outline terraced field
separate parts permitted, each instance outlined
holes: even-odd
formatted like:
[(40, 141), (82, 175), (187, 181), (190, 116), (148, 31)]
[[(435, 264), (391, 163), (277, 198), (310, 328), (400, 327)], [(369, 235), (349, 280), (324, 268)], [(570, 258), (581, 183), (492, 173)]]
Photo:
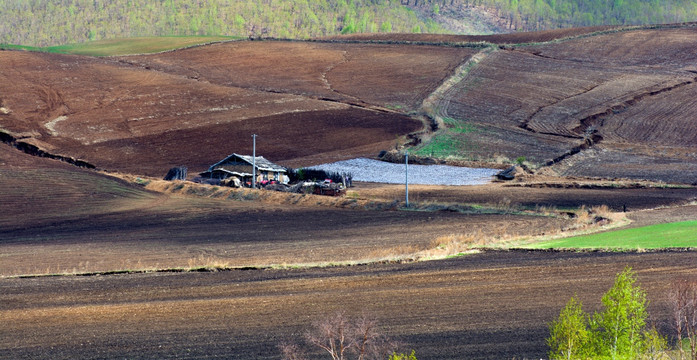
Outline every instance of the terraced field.
[(362, 44), (345, 44), (266, 41), (262, 42), (233, 42), (161, 54), (123, 58), (122, 61), (137, 64), (173, 74), (184, 74), (200, 80), (222, 85), (293, 94), (366, 105), (373, 105), (406, 111), (418, 109), (424, 99), (444, 81), (459, 64), (475, 53), (475, 49), (432, 46), (401, 46)]
[[(87, 160), (101, 168), (160, 176), (172, 165), (187, 165), (197, 172), (231, 152), (250, 152), (250, 134), (259, 133), (260, 150), (267, 158), (296, 167), (366, 156), (403, 145), (409, 133), (419, 155), (505, 162), (522, 157), (538, 166), (547, 166), (560, 175), (633, 178), (685, 183), (696, 183), (697, 156), (696, 125), (691, 116), (696, 82), (694, 45), (697, 40), (695, 23), (651, 28), (602, 27), (476, 37), (429, 35), (355, 35), (310, 42), (270, 41), (233, 41), (150, 55), (98, 58), (13, 51), (0, 52), (0, 106), (0, 128), (48, 152)], [(435, 137), (429, 132), (437, 126), (440, 130)]]
[[(693, 174), (697, 157), (697, 142), (695, 138), (695, 123), (688, 114), (692, 108), (696, 76), (692, 69), (695, 55), (689, 51), (697, 40), (695, 28), (689, 27), (683, 29), (662, 29), (627, 31), (586, 37), (541, 45), (483, 50), (481, 60), (472, 66), (463, 79), (452, 87), (438, 99), (438, 115), (449, 120), (447, 126), (457, 128), (466, 126), (470, 131), (447, 131), (452, 143), (460, 147), (462, 156), (477, 159), (492, 159), (503, 155), (511, 159), (522, 156), (539, 164), (552, 165), (560, 174), (602, 177), (623, 177), (693, 183), (696, 179)], [(644, 44), (638, 39), (650, 39)], [(625, 167), (617, 166), (624, 161)]]
[[(697, 130), (693, 115), (697, 65), (695, 23), (649, 29), (590, 28), (472, 38), (408, 35), (348, 37), (315, 42), (247, 41), (224, 43), (153, 55), (100, 58), (0, 50), (0, 131), (0, 251), (0, 358), (200, 358), (279, 359), (274, 347), (283, 340), (298, 340), (311, 323), (343, 308), (353, 315), (365, 310), (375, 315), (390, 334), (417, 350), (418, 359), (543, 358), (548, 324), (575, 292), (589, 310), (598, 310), (600, 297), (624, 266), (633, 266), (650, 300), (649, 310), (662, 333), (669, 334), (666, 289), (673, 278), (695, 276), (695, 252), (679, 250), (645, 253), (489, 251), (444, 260), (401, 263), (394, 259), (421, 259), (458, 253), (474, 244), (499, 246), (539, 235), (594, 229), (608, 222), (578, 208), (606, 205), (612, 211), (626, 210), (633, 227), (678, 221), (695, 221), (696, 187), (683, 185), (697, 182)], [(375, 154), (412, 142), (414, 152), (447, 148), (450, 157), (511, 162), (520, 156), (540, 167), (535, 175), (525, 174), (512, 182), (468, 187), (412, 185), (413, 212), (401, 208), (403, 186), (361, 183), (343, 198), (283, 194), (154, 180), (174, 165), (187, 165), (192, 175), (231, 152), (251, 153), (251, 134), (258, 134), (257, 153), (288, 166), (308, 166)], [(650, 179), (684, 184), (674, 187), (640, 181), (593, 180), (586, 177)], [(75, 167), (52, 157), (87, 166), (80, 159), (121, 175)], [(228, 270), (212, 272), (183, 272), (199, 268)]]

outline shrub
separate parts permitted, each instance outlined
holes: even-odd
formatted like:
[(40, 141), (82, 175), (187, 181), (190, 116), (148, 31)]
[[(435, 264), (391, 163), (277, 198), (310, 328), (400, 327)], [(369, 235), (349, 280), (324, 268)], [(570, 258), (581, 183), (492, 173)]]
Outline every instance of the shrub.
[(334, 172), (327, 171), (316, 169), (299, 168), (301, 169), (288, 169), (288, 174), (291, 184), (300, 181), (321, 181), (326, 179), (330, 179), (336, 183), (342, 183), (345, 178), (348, 187), (351, 182), (352, 178), (352, 173)]
[(673, 314), (672, 323), (673, 327), (676, 332), (676, 339), (681, 360), (685, 358), (684, 342), (685, 338), (689, 344), (690, 350), (689, 359), (697, 360), (697, 279), (680, 279), (673, 282), (670, 289), (669, 296), (670, 301), (673, 308)]
[[(354, 320), (347, 317), (345, 312), (341, 311), (314, 324), (313, 328), (306, 333), (305, 338), (307, 344), (323, 350), (333, 360), (348, 360), (351, 353), (357, 360), (380, 359), (386, 359), (397, 347), (396, 343), (387, 338), (379, 329), (375, 320), (364, 315)], [(304, 359), (305, 355), (300, 347), (294, 344), (283, 344), (279, 346), (284, 360), (297, 360)], [(397, 359), (413, 360), (411, 357)]]
[(417, 360), (414, 349), (413, 349), (409, 355), (402, 353), (398, 354), (395, 352), (390, 356), (388, 360)]

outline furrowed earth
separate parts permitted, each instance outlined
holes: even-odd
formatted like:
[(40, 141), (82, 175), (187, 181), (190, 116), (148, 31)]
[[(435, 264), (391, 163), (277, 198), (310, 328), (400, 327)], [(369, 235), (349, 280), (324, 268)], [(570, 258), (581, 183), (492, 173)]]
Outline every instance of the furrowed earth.
[[(578, 294), (586, 311), (600, 310), (600, 299), (618, 272), (630, 265), (648, 295), (651, 318), (662, 333), (669, 334), (667, 289), (673, 279), (697, 276), (695, 251), (686, 249), (649, 252), (572, 252), (511, 250), (515, 244), (578, 231), (599, 231), (697, 219), (697, 130), (693, 115), (697, 63), (695, 23), (643, 28), (604, 27), (476, 37), (429, 35), (356, 35), (311, 41), (233, 41), (149, 55), (96, 57), (0, 50), (0, 218), (0, 358), (188, 358), (279, 359), (279, 342), (300, 342), (313, 323), (344, 309), (351, 317), (366, 312), (376, 318), (388, 335), (404, 342), (421, 359), (482, 359), (545, 358), (547, 326), (573, 294)], [(219, 187), (159, 180), (171, 166), (188, 165), (190, 177), (231, 153), (251, 154), (251, 134), (257, 134), (257, 154), (285, 166), (301, 167), (360, 157), (374, 157), (382, 150), (427, 149), (452, 163), (505, 167), (521, 156), (536, 171), (511, 181), (474, 186), (410, 185), (411, 212), (404, 209), (402, 185), (359, 183), (340, 198)], [(446, 138), (452, 146), (440, 155), (434, 143)], [(599, 213), (612, 218), (583, 222)], [(470, 251), (482, 245), (499, 249)]]
[[(694, 275), (695, 252), (626, 253), (488, 252), (447, 260), (407, 264), (390, 264), (312, 269), (227, 271), (212, 273), (165, 273), (62, 278), (4, 279), (0, 312), (4, 321), (2, 342), (3, 358), (178, 358), (279, 359), (277, 345), (283, 341), (302, 342), (303, 334), (313, 323), (341, 309), (357, 316), (363, 312), (374, 315), (387, 333), (415, 348), (419, 359), (498, 359), (546, 357), (547, 324), (554, 319), (571, 296), (578, 295), (586, 311), (599, 311), (601, 295), (611, 287), (615, 274), (630, 266), (636, 271), (639, 286), (646, 290), (649, 303), (648, 310), (660, 331), (668, 331), (669, 306), (666, 294), (670, 281), (681, 275)], [(323, 358), (316, 351), (313, 358)]]

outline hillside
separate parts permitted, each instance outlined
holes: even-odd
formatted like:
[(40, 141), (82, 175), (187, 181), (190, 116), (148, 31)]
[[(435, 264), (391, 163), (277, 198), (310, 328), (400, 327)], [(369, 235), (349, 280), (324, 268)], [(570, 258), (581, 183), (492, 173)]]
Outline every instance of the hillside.
[(461, 19), (480, 19), (473, 22), (497, 24), (500, 31), (536, 31), (560, 28), (614, 25), (643, 25), (688, 22), (697, 20), (697, 0), (670, 0), (658, 1), (636, 0), (595, 1), (579, 0), (454, 0), (441, 2), (426, 0), (406, 0), (405, 3), (424, 17), (431, 18), (437, 22), (446, 24), (451, 23), (453, 17)]
[(210, 36), (263, 37), (303, 39), (353, 33), (424, 33), (489, 34), (591, 26), (622, 25), (643, 25), (697, 21), (697, 0), (648, 1), (644, 0), (587, 1), (581, 0), (457, 0), (443, 1), (421, 0), (269, 0), (262, 2), (247, 0), (225, 1), (165, 0), (156, 2), (144, 0), (71, 0), (51, 1), (47, 0), (25, 1), (0, 0), (0, 43), (42, 47), (121, 38), (158, 36)]
[[(257, 149), (267, 157), (288, 166), (304, 166), (361, 156), (375, 156), (379, 151), (400, 147), (408, 133), (416, 155), (490, 162), (510, 162), (523, 157), (532, 166), (551, 174), (612, 178), (616, 177), (686, 183), (696, 183), (697, 142), (692, 99), (695, 95), (697, 26), (688, 25), (636, 28), (588, 28), (474, 37), (447, 35), (400, 35), (346, 36), (324, 41), (234, 41), (157, 54), (104, 58), (12, 51), (0, 51), (0, 80), (0, 127), (19, 142), (31, 144), (48, 152), (78, 158), (105, 169), (160, 176), (171, 166), (187, 165), (196, 173), (231, 152), (250, 153), (252, 133), (260, 135)], [(435, 120), (439, 130), (429, 134), (428, 119)]]
[(90, 0), (28, 1), (0, 0), (0, 44), (16, 44), (34, 46), (50, 46), (98, 40), (130, 37), (188, 35), (294, 38), (299, 39), (343, 33), (364, 32), (443, 32), (443, 28), (429, 19), (417, 16), (415, 12), (395, 1), (349, 0), (305, 0), (301, 1), (271, 0), (262, 2), (250, 0), (222, 1), (174, 0), (155, 1), (143, 0), (118, 0), (94, 1)]

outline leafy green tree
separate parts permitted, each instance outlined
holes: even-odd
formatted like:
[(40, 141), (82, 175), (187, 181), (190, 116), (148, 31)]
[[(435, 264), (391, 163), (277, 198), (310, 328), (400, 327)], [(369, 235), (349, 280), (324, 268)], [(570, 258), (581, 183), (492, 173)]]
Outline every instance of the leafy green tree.
[(584, 313), (580, 302), (575, 296), (569, 301), (556, 320), (550, 324), (550, 336), (547, 340), (550, 350), (549, 355), (551, 359), (624, 359), (628, 360), (641, 359), (660, 359), (665, 356), (667, 341), (654, 329), (646, 329), (647, 314), (646, 309), (647, 302), (645, 292), (638, 287), (633, 271), (628, 267), (616, 277), (614, 284), (602, 297), (603, 311), (590, 317)]
[(582, 309), (582, 305), (575, 295), (569, 301), (561, 312), (558, 318), (550, 324), (550, 337), (546, 340), (550, 350), (549, 355), (550, 359), (565, 359), (569, 360), (583, 358), (587, 351), (590, 334), (588, 330), (588, 322), (586, 313)]
[(593, 333), (597, 354), (612, 359), (636, 359), (642, 350), (643, 331), (646, 325), (647, 313), (645, 309), (647, 304), (645, 292), (635, 285), (636, 280), (630, 267), (618, 275), (612, 288), (601, 298), (604, 309), (601, 313), (596, 313), (591, 322), (591, 329)]

